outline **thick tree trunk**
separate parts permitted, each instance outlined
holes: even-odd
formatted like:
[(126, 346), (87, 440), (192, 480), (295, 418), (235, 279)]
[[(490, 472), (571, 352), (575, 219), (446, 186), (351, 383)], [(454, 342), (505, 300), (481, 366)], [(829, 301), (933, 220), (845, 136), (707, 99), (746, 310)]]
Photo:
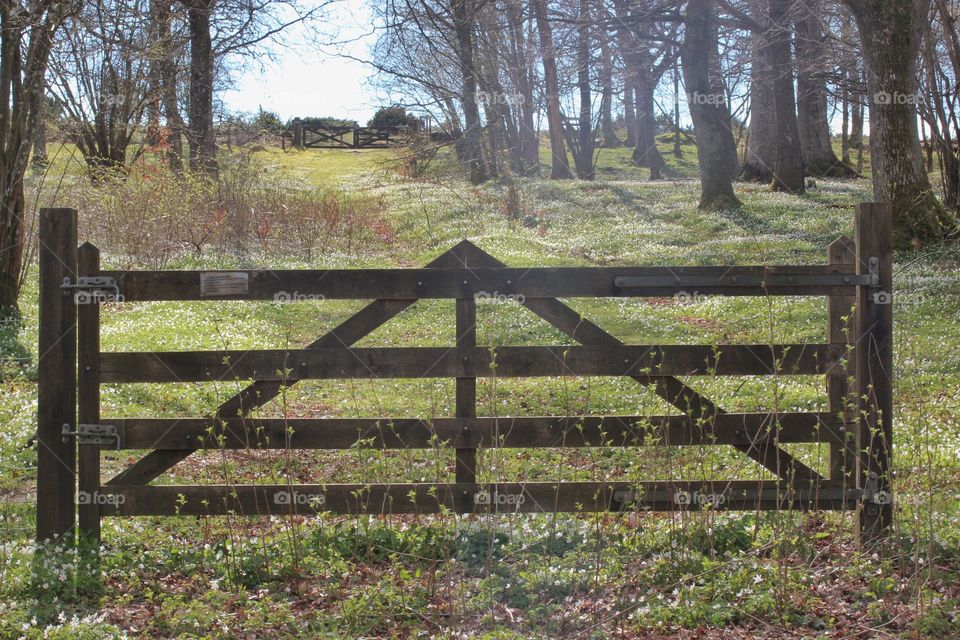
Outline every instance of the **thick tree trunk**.
[(188, 18), (190, 38), (190, 66), (191, 70), (190, 89), (189, 130), (188, 134), (190, 163), (191, 170), (212, 175), (217, 174), (216, 145), (214, 126), (213, 98), (214, 63), (211, 34), (211, 14), (216, 0), (187, 0)]
[(956, 230), (956, 220), (944, 208), (937, 198), (924, 169), (917, 128), (916, 93), (917, 54), (920, 49), (922, 29), (926, 28), (929, 0), (848, 0), (859, 28), (867, 71), (867, 92), (870, 99), (870, 138), (874, 194), (877, 200), (892, 203), (894, 208), (894, 245), (901, 248), (938, 241)]
[(641, 74), (637, 89), (637, 143), (632, 154), (632, 160), (640, 166), (648, 167), (650, 171), (650, 180), (656, 180), (662, 179), (666, 164), (656, 145), (656, 129), (654, 93), (655, 87), (645, 81)]
[(774, 108), (777, 138), (777, 153), (772, 186), (773, 190), (799, 194), (805, 193), (805, 186), (803, 160), (799, 137), (793, 76), (793, 62), (791, 50), (791, 36), (788, 16), (791, 0), (769, 0), (769, 16), (772, 24), (767, 48), (774, 76)]
[(805, 169), (808, 175), (836, 177), (850, 177), (855, 173), (852, 168), (840, 162), (833, 149), (830, 132), (825, 74), (827, 63), (824, 56), (825, 44), (821, 25), (822, 11), (821, 0), (809, 0), (798, 6), (799, 14), (796, 21), (797, 99), (798, 126)]
[(473, 34), (475, 9), (473, 0), (455, 0), (452, 4), (454, 23), (459, 52), (460, 70), (463, 79), (461, 100), (464, 117), (464, 128), (461, 143), (462, 159), (467, 168), (469, 179), (472, 184), (479, 184), (488, 179), (489, 175), (482, 156), (482, 136), (480, 115), (477, 100), (477, 78), (474, 63), (474, 49)]
[(167, 165), (175, 175), (181, 176), (183, 172), (183, 147), (182, 138), (185, 128), (180, 111), (178, 91), (177, 64), (175, 58), (175, 50), (171, 30), (172, 11), (170, 0), (154, 0), (151, 5), (152, 17), (155, 23), (157, 41), (157, 70), (159, 81), (160, 102), (166, 123), (165, 140)]
[(0, 120), (3, 124), (0, 128), (0, 316), (16, 315), (25, 247), (25, 216), (24, 177), (27, 170), (35, 131), (44, 98), (43, 89), (53, 38), (66, 16), (55, 5), (56, 14), (46, 13), (50, 5), (45, 4), (35, 13), (30, 13), (30, 4), (23, 10), (18, 3), (0, 4)]
[(594, 134), (592, 120), (592, 107), (591, 103), (592, 89), (590, 79), (590, 38), (589, 29), (590, 19), (588, 7), (588, 0), (580, 0), (577, 30), (577, 47), (576, 51), (578, 84), (580, 108), (578, 122), (578, 130), (579, 138), (576, 153), (575, 162), (578, 178), (592, 181), (595, 177), (594, 156)]
[[(774, 77), (767, 50), (767, 34), (760, 32), (754, 32), (751, 37), (752, 45), (752, 53), (749, 132), (741, 175), (744, 180), (770, 183), (773, 178), (773, 168), (776, 162), (777, 148), (777, 138), (774, 105)], [(763, 0), (754, 0), (754, 14), (758, 19), (765, 14), (762, 6)]]
[(541, 45), (544, 73), (546, 103), (552, 162), (551, 179), (572, 179), (572, 175), (569, 166), (564, 138), (562, 114), (560, 110), (557, 68), (551, 30), (547, 17), (546, 0), (532, 0), (533, 10)]
[(724, 209), (737, 207), (741, 204), (734, 193), (732, 182), (735, 172), (731, 173), (730, 158), (731, 153), (736, 157), (736, 146), (730, 126), (730, 115), (724, 98), (716, 95), (711, 81), (710, 66), (710, 49), (717, 49), (714, 0), (688, 0), (684, 40), (681, 49), (681, 57), (689, 107), (697, 138), (701, 188), (701, 197), (699, 205), (701, 209)]

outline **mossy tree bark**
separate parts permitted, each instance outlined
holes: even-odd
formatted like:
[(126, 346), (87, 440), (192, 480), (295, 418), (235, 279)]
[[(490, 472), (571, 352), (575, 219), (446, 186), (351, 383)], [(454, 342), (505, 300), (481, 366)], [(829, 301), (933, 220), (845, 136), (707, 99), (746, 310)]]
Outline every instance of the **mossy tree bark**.
[(844, 0), (852, 11), (860, 33), (867, 72), (868, 99), (870, 110), (870, 143), (875, 200), (892, 203), (894, 210), (894, 245), (899, 249), (938, 241), (955, 232), (957, 221), (942, 205), (936, 196), (924, 168), (917, 125), (917, 58), (930, 4), (930, 0)]

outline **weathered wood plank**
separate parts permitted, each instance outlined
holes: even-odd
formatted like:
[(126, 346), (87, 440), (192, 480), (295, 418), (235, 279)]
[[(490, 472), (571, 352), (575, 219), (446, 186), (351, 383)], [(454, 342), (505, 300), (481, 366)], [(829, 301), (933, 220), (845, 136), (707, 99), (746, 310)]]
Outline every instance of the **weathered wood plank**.
[(782, 483), (751, 481), (675, 482), (541, 482), (482, 484), (464, 483), (442, 484), (386, 484), (154, 486), (101, 487), (106, 497), (103, 515), (135, 516), (142, 515), (223, 515), (229, 513), (248, 516), (331, 513), (376, 514), (436, 513), (445, 510), (468, 513), (505, 513), (639, 511), (663, 511), (813, 509), (827, 510), (847, 508), (856, 502), (855, 490), (800, 488)]
[[(476, 344), (476, 303), (473, 298), (456, 300), (456, 344), (458, 348), (473, 348)], [(455, 384), (455, 413), (458, 418), (474, 418), (476, 414), (476, 377), (457, 377)], [(475, 483), (477, 476), (477, 451), (475, 447), (470, 447), (461, 439), (455, 454), (455, 478), (458, 483)], [(469, 423), (465, 423), (462, 428), (462, 435), (469, 436)]]
[(237, 418), (221, 421), (205, 418), (105, 418), (103, 423), (118, 426), (123, 449), (181, 449), (185, 447), (211, 449), (340, 449), (363, 448), (390, 449), (428, 449), (445, 446), (470, 449), (499, 447), (508, 448), (631, 446), (649, 445), (686, 446), (707, 444), (744, 445), (775, 439), (783, 443), (840, 442), (843, 436), (839, 429), (842, 425), (832, 413), (722, 413), (710, 420), (699, 422), (686, 415), (556, 417), (552, 416), (496, 417), (356, 419), (338, 418), (308, 419), (267, 419)]
[(867, 545), (880, 541), (889, 533), (893, 519), (893, 512), (890, 471), (891, 467), (893, 405), (892, 379), (893, 375), (892, 262), (892, 205), (883, 203), (866, 203), (858, 205), (856, 212), (856, 266), (859, 274), (866, 274), (873, 270), (879, 277), (879, 285), (875, 288), (859, 286), (856, 298), (857, 316), (856, 320), (855, 349), (859, 426), (860, 475), (861, 489), (876, 487), (876, 494), (867, 497), (861, 508), (859, 522), (861, 542)]
[(256, 379), (283, 382), (306, 379), (330, 379), (476, 377), (604, 376), (751, 375), (811, 375), (837, 371), (844, 351), (841, 346), (823, 344), (791, 345), (660, 345), (521, 347), (324, 348), (320, 349), (180, 352), (103, 352), (100, 357), (102, 381), (108, 383), (186, 382)]
[[(843, 442), (830, 443), (830, 477), (836, 484), (855, 486), (856, 482), (853, 476), (856, 469), (856, 444), (855, 431), (852, 427), (854, 418), (856, 398), (850, 394), (849, 372), (827, 375), (828, 408), (830, 412), (846, 422), (843, 426), (843, 433), (847, 436)], [(855, 309), (855, 296), (834, 296), (829, 298), (828, 307), (828, 342), (835, 344), (851, 344)], [(828, 246), (828, 264), (855, 265), (855, 243), (849, 238), (841, 237)], [(854, 357), (851, 351), (850, 358)]]
[(72, 209), (41, 209), (39, 232), (39, 271), (40, 285), (39, 310), (38, 404), (37, 540), (68, 539), (73, 533), (76, 514), (74, 492), (76, 461), (76, 448), (74, 439), (61, 437), (64, 424), (72, 431), (76, 429), (76, 305), (72, 292), (60, 289), (66, 278), (75, 283), (77, 275), (77, 212)]
[[(100, 419), (100, 387), (98, 362), (100, 347), (100, 305), (95, 303), (79, 304), (77, 313), (78, 349), (78, 424), (98, 424)], [(81, 538), (95, 549), (99, 549), (100, 533), (100, 506), (97, 494), (100, 486), (100, 446), (87, 444), (78, 444), (78, 485), (77, 489), (78, 529)], [(100, 254), (98, 248), (86, 242), (78, 251), (78, 275), (91, 277), (99, 274)]]
[(855, 288), (857, 276), (847, 266), (807, 266), (653, 267), (575, 267), (529, 268), (485, 267), (459, 268), (312, 270), (273, 270), (228, 272), (248, 274), (248, 292), (210, 297), (202, 295), (200, 271), (105, 271), (104, 275), (117, 279), (125, 301), (176, 300), (213, 300), (236, 299), (289, 302), (301, 299), (390, 299), (471, 298), (481, 295), (521, 298), (671, 296), (683, 292), (710, 295), (762, 296), (771, 295), (851, 295)]

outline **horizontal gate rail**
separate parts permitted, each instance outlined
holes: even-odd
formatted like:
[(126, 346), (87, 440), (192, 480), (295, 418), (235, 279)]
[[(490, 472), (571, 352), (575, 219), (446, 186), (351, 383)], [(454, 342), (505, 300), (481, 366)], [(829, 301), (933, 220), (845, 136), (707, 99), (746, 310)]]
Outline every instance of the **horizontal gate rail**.
[(326, 512), (353, 514), (431, 514), (446, 510), (463, 513), (506, 512), (534, 513), (538, 512), (673, 511), (699, 511), (705, 507), (718, 510), (853, 509), (860, 494), (855, 490), (790, 485), (776, 481), (686, 482), (570, 482), (559, 482), (431, 484), (427, 483), (294, 485), (223, 485), (102, 486), (97, 496), (103, 515), (187, 515), (191, 516), (236, 514), (261, 516), (292, 514), (308, 515)]
[(420, 378), (458, 377), (624, 376), (747, 375), (805, 375), (835, 373), (845, 370), (846, 345), (814, 344), (791, 345), (769, 345), (583, 346), (478, 347), (364, 348), (334, 348), (290, 350), (208, 351), (180, 352), (108, 352), (100, 354), (100, 374), (103, 383), (158, 383), (248, 379), (283, 381), (315, 379)]
[[(845, 442), (844, 422), (830, 412), (815, 413), (725, 413), (708, 420), (698, 420), (687, 415), (557, 417), (553, 416), (450, 418), (419, 419), (415, 418), (367, 419), (325, 418), (318, 419), (238, 418), (220, 421), (207, 418), (104, 418), (102, 423), (117, 427), (121, 449), (181, 449), (187, 446), (230, 449), (256, 448), (269, 449), (426, 449), (442, 446), (477, 448), (599, 447), (603, 446), (733, 444), (747, 445), (774, 440), (780, 443)], [(111, 444), (102, 444), (101, 449), (119, 448)]]
[[(470, 298), (485, 295), (498, 298), (603, 297), (649, 297), (672, 296), (682, 292), (731, 296), (827, 296), (854, 295), (857, 287), (873, 284), (872, 275), (854, 273), (852, 265), (767, 267), (755, 266), (689, 267), (604, 267), (403, 269), (205, 271), (102, 271), (100, 275), (114, 279), (124, 302), (171, 300), (265, 300), (293, 302), (299, 299), (418, 299)], [(231, 289), (204, 288), (204, 280), (220, 277), (233, 280)]]

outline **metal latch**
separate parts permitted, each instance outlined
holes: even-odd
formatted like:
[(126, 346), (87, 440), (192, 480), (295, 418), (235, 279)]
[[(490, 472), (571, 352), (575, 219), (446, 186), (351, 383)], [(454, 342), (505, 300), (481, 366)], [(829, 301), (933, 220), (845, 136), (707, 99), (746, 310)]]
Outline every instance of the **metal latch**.
[(120, 289), (114, 277), (95, 276), (93, 277), (79, 277), (76, 282), (72, 283), (69, 277), (64, 278), (61, 288), (64, 295), (68, 295), (72, 292), (76, 292), (77, 303), (121, 301)]
[(121, 443), (118, 428), (114, 425), (82, 424), (78, 424), (76, 432), (71, 429), (69, 424), (64, 424), (62, 430), (62, 437), (64, 442), (68, 442), (71, 436), (75, 436), (79, 445), (114, 445), (119, 451)]

